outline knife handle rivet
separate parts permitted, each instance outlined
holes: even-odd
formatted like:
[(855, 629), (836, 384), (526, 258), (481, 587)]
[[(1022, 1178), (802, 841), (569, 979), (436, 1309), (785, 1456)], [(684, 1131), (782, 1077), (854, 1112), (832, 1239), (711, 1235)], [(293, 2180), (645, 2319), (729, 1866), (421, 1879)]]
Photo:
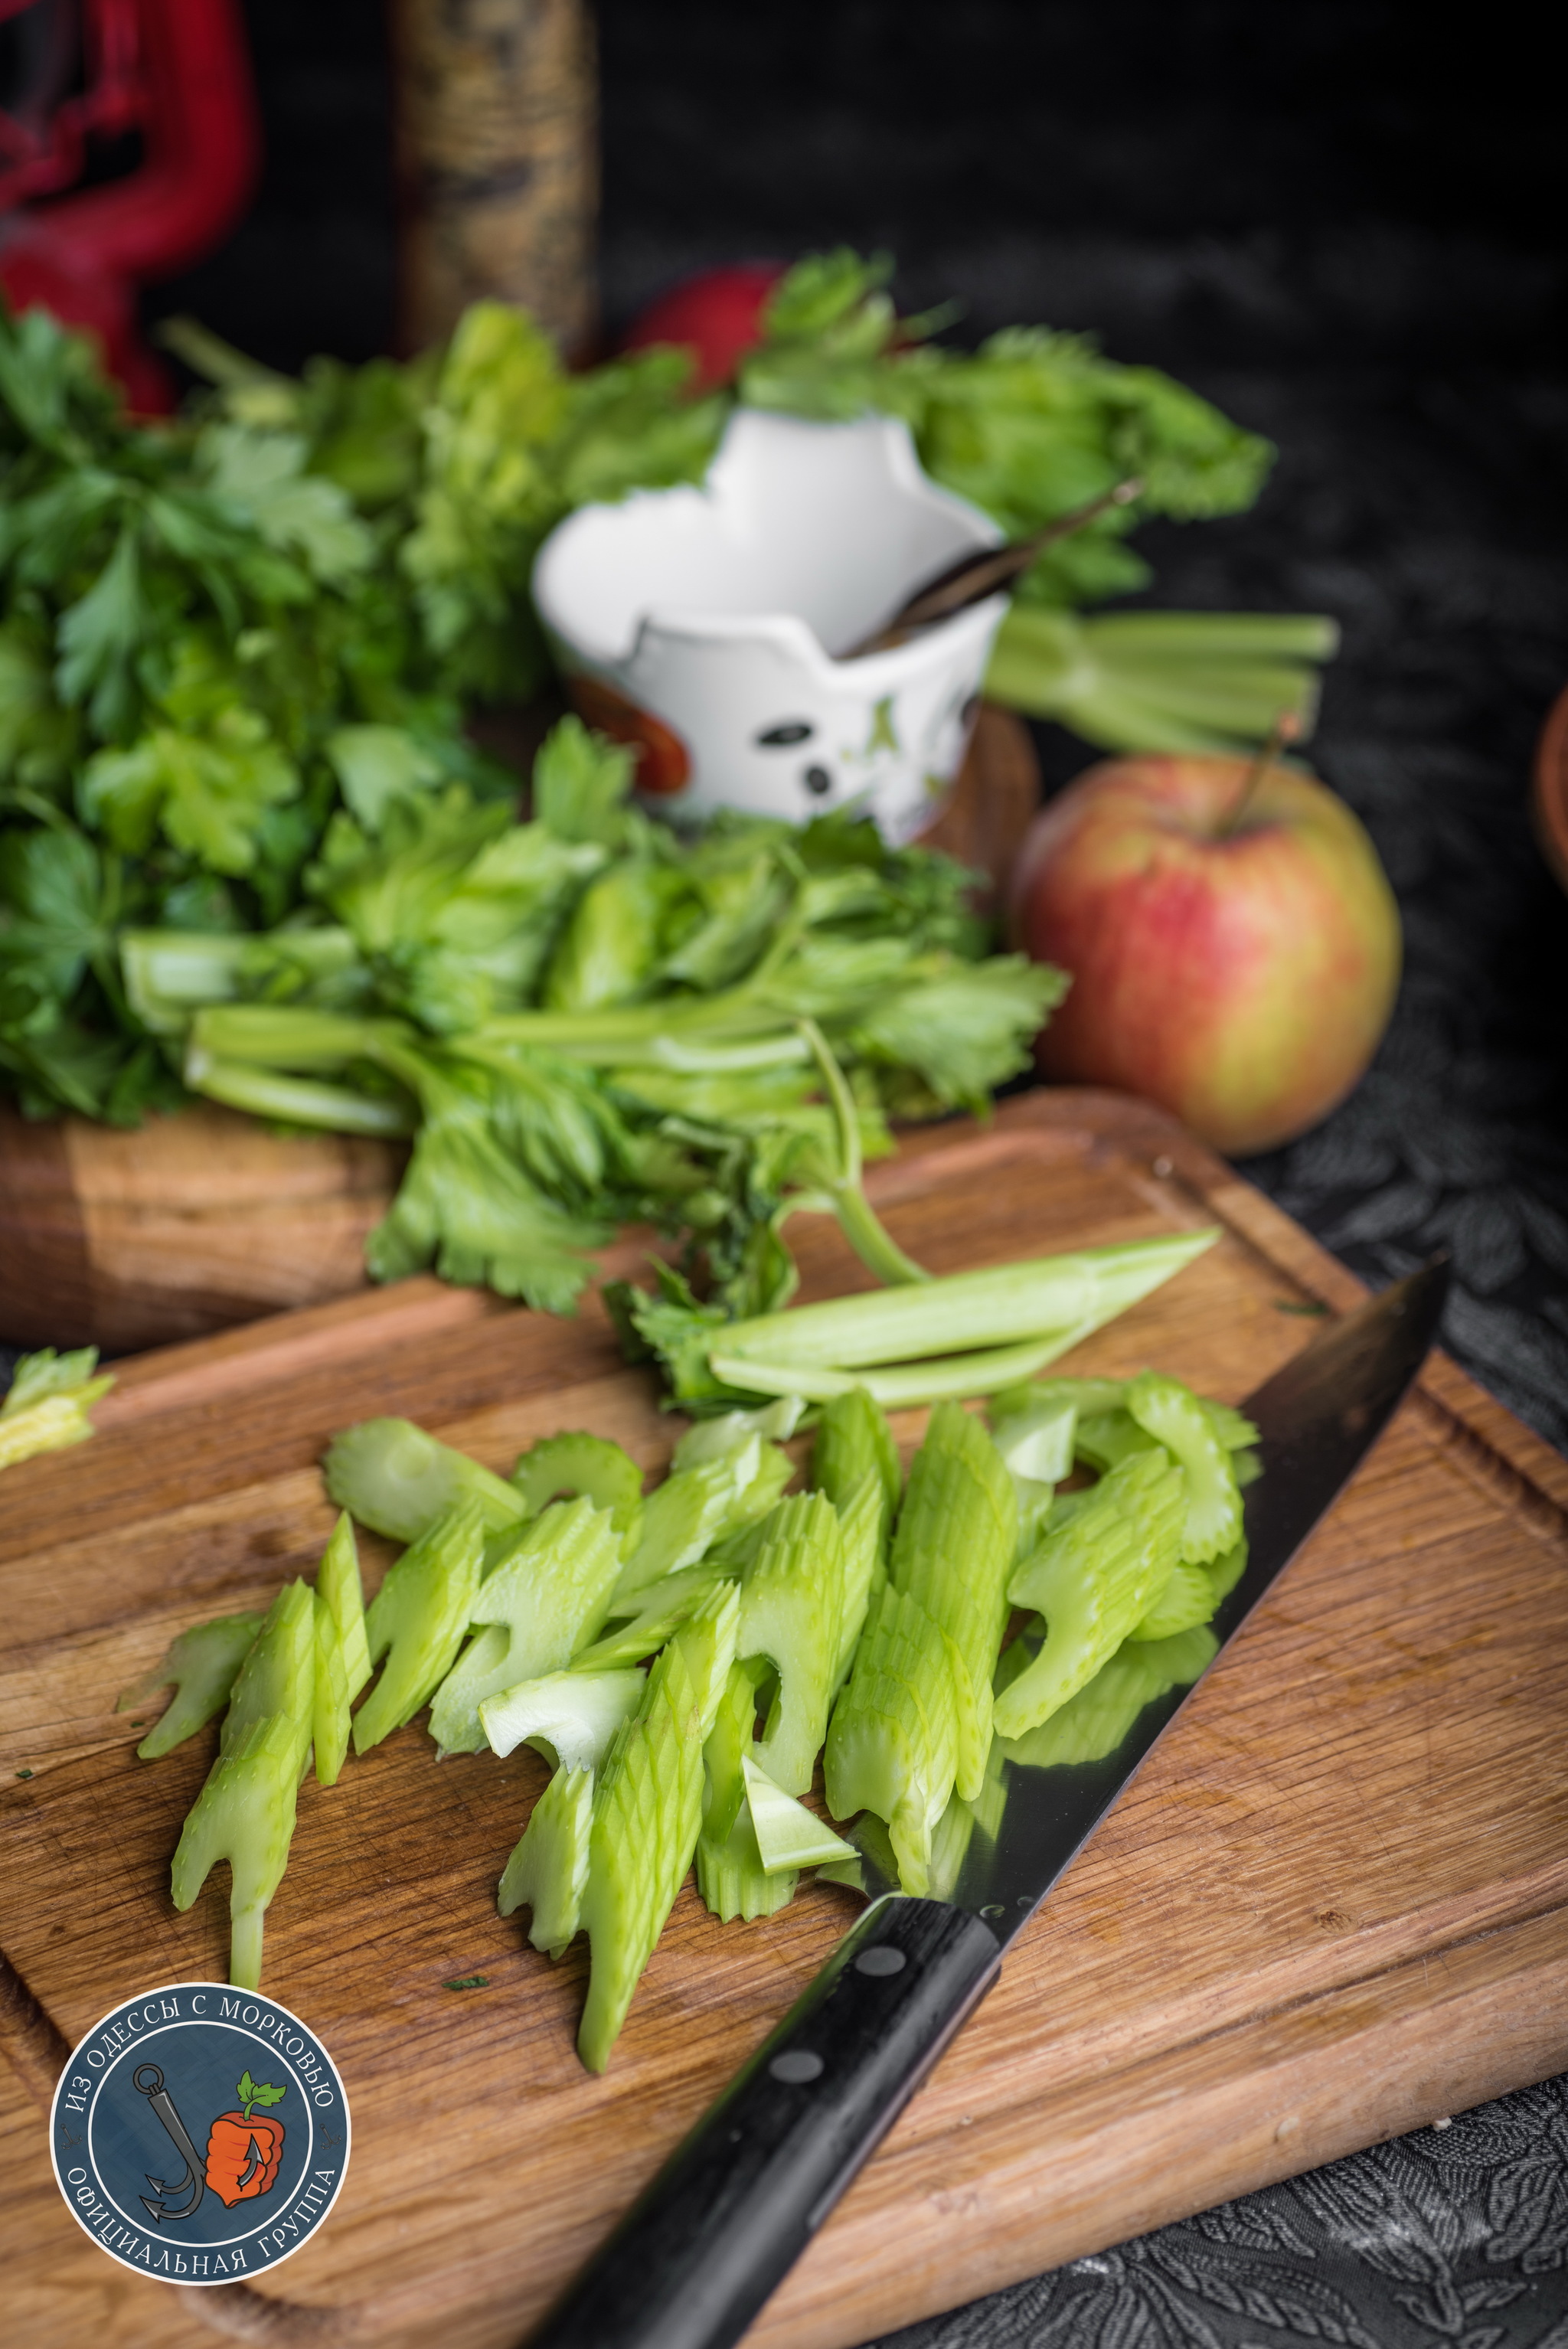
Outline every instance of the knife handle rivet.
[(768, 2067), (770, 2077), (783, 2085), (804, 2085), (817, 2079), (825, 2068), (823, 2059), (818, 2054), (806, 2050), (785, 2051), (772, 2059)]
[(873, 1977), (888, 1977), (902, 1971), (907, 1962), (904, 1953), (896, 1948), (880, 1943), (862, 1951), (853, 1960), (854, 1970), (862, 1975)]

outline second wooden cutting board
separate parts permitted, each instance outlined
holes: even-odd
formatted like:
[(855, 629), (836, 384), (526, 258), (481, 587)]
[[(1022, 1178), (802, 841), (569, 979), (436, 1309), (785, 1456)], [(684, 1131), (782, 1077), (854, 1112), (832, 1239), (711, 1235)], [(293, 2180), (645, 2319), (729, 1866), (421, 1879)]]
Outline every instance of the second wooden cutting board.
[[(1353, 1486), (1011, 1954), (1001, 1982), (754, 2330), (771, 2349), (836, 2349), (1556, 2068), (1568, 2057), (1568, 1780), (1559, 1728), (1568, 1687), (1568, 1467), (1440, 1361)], [(686, 2126), (803, 1986), (853, 1911), (848, 1896), (818, 1887), (766, 1924), (721, 1928), (684, 1894), (605, 2079), (589, 2080), (572, 2054), (584, 1960), (550, 1968), (493, 1912), (494, 1878), (545, 1775), (532, 1755), (436, 1761), (418, 1726), (303, 1798), (293, 1860), (268, 1920), (267, 1986), (326, 2037), (355, 2103), (355, 2159), (330, 2226), (274, 2280), (187, 2301), (109, 2269), (47, 2192), (12, 2202), (9, 2317), (26, 2347), (108, 2325), (137, 2349), (211, 2337), (483, 2349), (516, 2342)], [(139, 1984), (222, 1972), (225, 1889), (215, 1883), (185, 1919), (168, 1904), (167, 1863), (211, 1741), (143, 1766), (112, 1698), (193, 1617), (266, 1601), (286, 1574), (310, 1569), (330, 1522), (314, 1463), (332, 1429), (374, 1411), (406, 1411), (502, 1468), (524, 1442), (562, 1426), (599, 1427), (655, 1465), (676, 1433), (593, 1315), (566, 1325), (418, 1282), (129, 1364), (91, 1447), (8, 1474), (1, 1544), (12, 1622), (23, 1636), (0, 1675), (8, 1865), (0, 1890), (6, 2051), (40, 2098), (74, 2036)], [(1313, 1306), (1348, 1304), (1355, 1285), (1291, 1225), (1158, 1115), (1102, 1096), (1038, 1095), (1006, 1105), (991, 1129), (926, 1133), (872, 1180), (897, 1238), (936, 1270), (1219, 1219), (1222, 1243), (1158, 1297), (1081, 1350), (1075, 1367), (1118, 1373), (1151, 1361), (1236, 1400), (1305, 1340)], [(810, 1294), (864, 1284), (826, 1228), (801, 1226)], [(13, 2120), (20, 2175), (43, 2157), (43, 2127)]]

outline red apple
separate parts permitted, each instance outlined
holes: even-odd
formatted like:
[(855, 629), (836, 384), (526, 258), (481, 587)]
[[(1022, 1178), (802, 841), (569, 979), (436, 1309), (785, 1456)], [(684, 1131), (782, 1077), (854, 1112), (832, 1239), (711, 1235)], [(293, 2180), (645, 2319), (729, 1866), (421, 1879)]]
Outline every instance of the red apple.
[(705, 392), (729, 380), (742, 357), (761, 339), (761, 314), (786, 265), (765, 262), (737, 264), (704, 272), (684, 280), (644, 308), (623, 336), (621, 348), (628, 350), (665, 344), (688, 347), (696, 358), (693, 389)]
[(1019, 860), (1011, 897), (1015, 936), (1032, 957), (1056, 963), (1072, 974), (1072, 989), (1037, 1043), (1037, 1064), (1049, 1078), (1130, 1090), (1163, 1104), (1213, 1146), (1234, 1155), (1271, 1148), (1313, 1126), (1349, 1092), (1366, 1069), (1389, 1019), (1401, 965), (1398, 905), (1367, 834), (1352, 812), (1320, 782), (1283, 766), (1220, 756), (1147, 756), (1108, 761), (1084, 774), (1036, 819)]

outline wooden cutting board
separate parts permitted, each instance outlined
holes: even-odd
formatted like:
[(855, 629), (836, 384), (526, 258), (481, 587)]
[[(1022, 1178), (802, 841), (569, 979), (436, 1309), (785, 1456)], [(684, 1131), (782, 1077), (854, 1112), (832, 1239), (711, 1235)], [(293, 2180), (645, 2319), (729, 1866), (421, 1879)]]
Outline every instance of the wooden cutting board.
[[(126, 2349), (181, 2349), (211, 2337), (407, 2349), (499, 2349), (516, 2342), (681, 2133), (805, 1984), (854, 1911), (851, 1895), (813, 1888), (772, 1921), (720, 1928), (684, 1892), (604, 2079), (584, 2075), (572, 2050), (585, 1959), (549, 1966), (493, 1909), (494, 1879), (545, 1777), (535, 1756), (436, 1758), (418, 1725), (303, 1797), (292, 1863), (267, 1920), (267, 1986), (324, 2034), (349, 2085), (356, 2141), (343, 2200), (326, 2230), (264, 2286), (182, 2293), (127, 2275), (80, 2237), (51, 2186), (40, 2112), (68, 2045), (102, 2012), (142, 1985), (223, 1971), (226, 1881), (180, 1919), (168, 1901), (168, 1861), (214, 1736), (147, 1766), (113, 1698), (193, 1618), (267, 1602), (284, 1576), (311, 1569), (330, 1522), (314, 1463), (332, 1430), (368, 1413), (409, 1413), (500, 1468), (538, 1434), (587, 1425), (660, 1464), (679, 1425), (658, 1414), (649, 1377), (623, 1368), (597, 1310), (562, 1323), (421, 1279), (127, 1363), (91, 1446), (6, 1474), (0, 1538), (11, 1645), (0, 1671), (5, 1866), (0, 1885), (10, 2100), (3, 2114), (8, 2319), (18, 2344), (112, 2337)], [(1568, 2059), (1568, 1465), (1440, 1359), (1358, 1477), (1008, 1957), (997, 1987), (757, 2324), (758, 2349), (837, 2349), (1542, 2075)], [(1163, 1291), (1078, 1350), (1074, 1368), (1120, 1374), (1150, 1361), (1237, 1400), (1360, 1292), (1305, 1235), (1157, 1112), (1103, 1094), (1039, 1093), (1006, 1103), (989, 1130), (957, 1123), (920, 1135), (872, 1178), (898, 1240), (936, 1270), (1219, 1220), (1222, 1242)], [(799, 1222), (808, 1295), (866, 1284), (828, 1226)]]

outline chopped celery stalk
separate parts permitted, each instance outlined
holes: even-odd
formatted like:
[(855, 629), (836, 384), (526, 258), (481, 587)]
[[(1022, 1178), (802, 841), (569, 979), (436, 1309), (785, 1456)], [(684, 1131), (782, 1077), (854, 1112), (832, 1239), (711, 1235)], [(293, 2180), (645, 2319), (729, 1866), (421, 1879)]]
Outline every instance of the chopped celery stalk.
[(1146, 1613), (1127, 1635), (1131, 1641), (1155, 1642), (1209, 1622), (1218, 1601), (1211, 1576), (1202, 1566), (1180, 1561)]
[(1056, 1487), (1054, 1484), (1039, 1482), (1010, 1472), (1017, 1509), (1017, 1530), (1015, 1547), (1015, 1562), (1020, 1562), (1031, 1554), (1042, 1537), (1056, 1504)]
[(1240, 1579), (1245, 1569), (1248, 1558), (1248, 1545), (1244, 1534), (1233, 1548), (1208, 1564), (1206, 1570), (1212, 1587), (1216, 1605), (1227, 1596)]
[(314, 1731), (315, 1661), (315, 1615), (314, 1593), (302, 1579), (294, 1579), (278, 1594), (245, 1654), (235, 1677), (220, 1740), (221, 1755), (237, 1750), (255, 1723), (280, 1715), (289, 1719), (294, 1733), (294, 1765), (296, 1780), (303, 1774)]
[(363, 1754), (411, 1718), (429, 1698), (451, 1667), (468, 1627), (480, 1580), (485, 1524), (479, 1502), (471, 1500), (437, 1517), (426, 1533), (394, 1563), (366, 1614), (366, 1634), (372, 1664), (386, 1661), (375, 1686), (353, 1721), (355, 1752)]
[(792, 1897), (799, 1879), (793, 1871), (782, 1870), (771, 1875), (764, 1869), (746, 1795), (743, 1760), (750, 1752), (755, 1726), (757, 1690), (754, 1674), (744, 1663), (732, 1664), (713, 1725), (704, 1747), (705, 1794), (701, 1829), (696, 1857), (698, 1889), (708, 1909), (724, 1922), (774, 1914)]
[(810, 1866), (841, 1863), (855, 1857), (854, 1847), (827, 1826), (799, 1802), (783, 1791), (749, 1754), (742, 1754), (741, 1765), (748, 1810), (763, 1869), (769, 1875)]
[(341, 1644), (350, 1703), (358, 1695), (370, 1676), (371, 1665), (365, 1626), (363, 1592), (352, 1520), (346, 1510), (341, 1513), (317, 1568), (316, 1593), (326, 1604)]
[(867, 1473), (876, 1474), (884, 1495), (883, 1532), (889, 1529), (902, 1496), (903, 1478), (899, 1453), (885, 1414), (862, 1385), (856, 1385), (825, 1403), (813, 1444), (811, 1481), (841, 1512)]
[(1195, 1628), (1162, 1640), (1124, 1644), (1060, 1710), (1017, 1738), (998, 1741), (1006, 1759), (1019, 1765), (1042, 1768), (1101, 1761), (1119, 1749), (1145, 1705), (1176, 1687), (1196, 1682), (1218, 1651), (1218, 1641), (1208, 1629)]
[(640, 1593), (665, 1576), (696, 1563), (717, 1543), (768, 1513), (794, 1472), (788, 1454), (754, 1433), (738, 1446), (670, 1475), (647, 1501), (639, 1541), (623, 1570), (616, 1589), (617, 1601)]
[(588, 1880), (582, 1910), (592, 1945), (590, 1986), (578, 2035), (579, 2054), (589, 2071), (603, 2072), (641, 1977), (693, 1857), (700, 1826), (703, 1778), (698, 1705), (683, 1651), (673, 1644), (663, 1651), (647, 1682), (637, 1714), (617, 1733), (595, 1788)]
[(1003, 1461), (1015, 1477), (1054, 1485), (1069, 1475), (1074, 1460), (1074, 1438), (1078, 1414), (1077, 1403), (1070, 1399), (1047, 1398), (1030, 1409), (993, 1416), (994, 1438)]
[(737, 1410), (695, 1423), (678, 1441), (670, 1464), (676, 1473), (736, 1449), (755, 1434), (768, 1442), (782, 1444), (793, 1435), (804, 1406), (798, 1397), (781, 1398), (758, 1410)]
[(826, 1495), (815, 1492), (781, 1502), (766, 1522), (761, 1547), (747, 1573), (739, 1601), (738, 1651), (744, 1660), (766, 1656), (778, 1675), (778, 1689), (758, 1756), (772, 1780), (789, 1795), (799, 1795), (810, 1787), (815, 1761), (822, 1744), (837, 1681), (844, 1604), (844, 1565), (839, 1516)]
[(1204, 1563), (1233, 1548), (1242, 1530), (1242, 1501), (1231, 1459), (1201, 1401), (1176, 1380), (1147, 1370), (1130, 1384), (1127, 1401), (1133, 1417), (1180, 1462), (1187, 1475), (1188, 1509), (1181, 1555), (1189, 1562)]
[(603, 1622), (621, 1563), (621, 1537), (611, 1511), (582, 1497), (551, 1504), (518, 1537), (502, 1563), (483, 1580), (469, 1609), (469, 1621), (480, 1628), (437, 1690), (431, 1705), (430, 1730), (442, 1752), (479, 1752), (486, 1741), (479, 1708), (483, 1699), (512, 1686), (565, 1668), (576, 1651), (595, 1637)]
[(924, 1441), (913, 1460), (890, 1555), (890, 1581), (911, 1595), (951, 1640), (954, 1651), (958, 1793), (971, 1802), (980, 1790), (992, 1742), (992, 1676), (1007, 1617), (1006, 1585), (1015, 1562), (1018, 1507), (1011, 1479), (983, 1423), (954, 1402), (944, 1402), (933, 1413)]
[(1007, 1265), (835, 1299), (726, 1325), (718, 1350), (737, 1367), (752, 1361), (781, 1367), (846, 1369), (908, 1361), (945, 1351), (1005, 1347), (1068, 1328), (1099, 1326), (1156, 1288), (1214, 1243), (1220, 1233), (1214, 1227)]
[(1047, 1635), (1038, 1656), (994, 1700), (996, 1733), (1015, 1739), (1060, 1709), (1096, 1672), (1148, 1610), (1178, 1561), (1187, 1506), (1186, 1477), (1157, 1445), (1135, 1454), (1109, 1472), (1013, 1576), (1007, 1592), (1015, 1604), (1037, 1609), (1047, 1618)]
[(555, 1497), (583, 1495), (611, 1514), (624, 1547), (629, 1549), (635, 1540), (642, 1516), (642, 1471), (619, 1444), (587, 1433), (562, 1433), (538, 1442), (519, 1458), (511, 1479), (531, 1516), (539, 1514)]
[(699, 1742), (705, 1742), (714, 1724), (735, 1658), (739, 1622), (739, 1596), (733, 1583), (720, 1582), (692, 1609), (672, 1637), (671, 1646), (680, 1651), (691, 1682), (698, 1727)]
[(1231, 1457), (1233, 1468), (1239, 1489), (1243, 1490), (1263, 1474), (1262, 1461), (1258, 1452), (1249, 1447), (1232, 1452)]
[(654, 1653), (705, 1599), (722, 1578), (707, 1563), (666, 1577), (624, 1604), (631, 1619), (618, 1623), (572, 1660), (573, 1672), (593, 1672), (636, 1663)]
[(460, 1452), (444, 1444), (407, 1419), (385, 1418), (363, 1422), (335, 1435), (323, 1458), (323, 1472), (331, 1498), (367, 1526), (394, 1539), (416, 1543), (440, 1515), (469, 1500), (480, 1504), (486, 1532), (499, 1532), (521, 1523), (528, 1513), (526, 1503), (512, 1485)]
[(1105, 1413), (1088, 1415), (1078, 1421), (1074, 1440), (1077, 1455), (1102, 1472), (1108, 1471), (1138, 1452), (1150, 1450), (1157, 1439), (1123, 1407)]
[(849, 1371), (773, 1363), (755, 1358), (731, 1356), (717, 1340), (708, 1353), (709, 1367), (716, 1376), (740, 1389), (826, 1402), (861, 1387), (884, 1409), (911, 1409), (946, 1399), (962, 1400), (991, 1393), (998, 1384), (1024, 1378), (1072, 1348), (1099, 1324), (1085, 1321), (1013, 1346), (917, 1361), (896, 1368)]
[(86, 1348), (58, 1357), (52, 1347), (19, 1359), (9, 1388), (0, 1405), (0, 1471), (28, 1457), (71, 1447), (90, 1438), (94, 1431), (87, 1411), (115, 1384), (113, 1373), (93, 1376), (98, 1360), (97, 1349)]
[(528, 1905), (532, 1911), (529, 1939), (533, 1947), (557, 1960), (562, 1956), (580, 1928), (589, 1874), (594, 1785), (593, 1767), (559, 1767), (535, 1806), (523, 1834), (510, 1857), (499, 1884), (497, 1906), (500, 1916), (511, 1916), (520, 1906)]
[(993, 1428), (1000, 1430), (1004, 1422), (1020, 1414), (1031, 1414), (1045, 1406), (1068, 1403), (1083, 1417), (1119, 1408), (1124, 1401), (1125, 1381), (1110, 1380), (1082, 1380), (1064, 1377), (1053, 1380), (1031, 1381), (1003, 1389), (991, 1397), (987, 1411)]
[(314, 1762), (318, 1784), (333, 1785), (338, 1778), (346, 1754), (350, 1733), (350, 1698), (347, 1671), (340, 1634), (326, 1600), (318, 1587), (313, 1603), (315, 1659), (313, 1727)]
[(251, 1722), (247, 1733), (219, 1756), (184, 1824), (170, 1871), (173, 1905), (181, 1911), (191, 1909), (212, 1867), (225, 1858), (232, 1868), (230, 1982), (254, 1991), (261, 1983), (263, 1914), (284, 1875), (295, 1819), (299, 1771), (297, 1723), (282, 1713)]
[(619, 1726), (637, 1710), (645, 1684), (645, 1674), (636, 1668), (588, 1672), (560, 1671), (525, 1682), (483, 1699), (480, 1707), (481, 1723), (493, 1752), (504, 1757), (524, 1740), (547, 1752), (562, 1768), (576, 1772), (598, 1768)]
[(870, 1468), (839, 1507), (842, 1563), (842, 1592), (837, 1656), (833, 1678), (834, 1694), (847, 1677), (874, 1592), (886, 1581), (883, 1536), (887, 1512), (884, 1484), (875, 1467)]
[(161, 1716), (137, 1748), (139, 1758), (151, 1760), (170, 1752), (214, 1717), (228, 1703), (233, 1682), (263, 1619), (259, 1615), (241, 1613), (199, 1624), (176, 1638), (155, 1665), (117, 1698), (117, 1712), (142, 1706), (163, 1687), (172, 1685), (176, 1692)]
[(1259, 1432), (1255, 1424), (1233, 1406), (1204, 1397), (1199, 1397), (1201, 1406), (1217, 1439), (1225, 1449), (1233, 1454), (1248, 1450), (1258, 1443)]
[(952, 1795), (956, 1766), (955, 1658), (951, 1642), (913, 1598), (889, 1583), (872, 1604), (849, 1681), (835, 1707), (823, 1755), (828, 1805), (835, 1818), (845, 1819), (866, 1808), (886, 1823), (902, 1889), (918, 1896), (928, 1891), (933, 1833)]

